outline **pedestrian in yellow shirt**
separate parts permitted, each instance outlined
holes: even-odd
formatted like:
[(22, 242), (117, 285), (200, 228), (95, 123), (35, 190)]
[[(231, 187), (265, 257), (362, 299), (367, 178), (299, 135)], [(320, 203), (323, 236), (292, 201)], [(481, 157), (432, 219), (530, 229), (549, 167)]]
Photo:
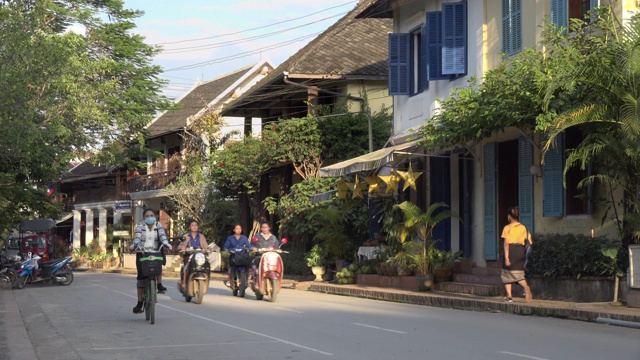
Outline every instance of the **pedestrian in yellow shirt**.
[(507, 296), (504, 301), (512, 302), (512, 284), (516, 283), (520, 285), (524, 288), (526, 301), (528, 302), (532, 300), (532, 296), (530, 288), (526, 282), (524, 265), (526, 259), (525, 242), (527, 241), (532, 244), (531, 234), (525, 226), (519, 222), (519, 207), (515, 206), (508, 209), (508, 220), (509, 224), (505, 226), (502, 233), (502, 237), (504, 245), (504, 255), (503, 268), (501, 274), (501, 279), (504, 284)]

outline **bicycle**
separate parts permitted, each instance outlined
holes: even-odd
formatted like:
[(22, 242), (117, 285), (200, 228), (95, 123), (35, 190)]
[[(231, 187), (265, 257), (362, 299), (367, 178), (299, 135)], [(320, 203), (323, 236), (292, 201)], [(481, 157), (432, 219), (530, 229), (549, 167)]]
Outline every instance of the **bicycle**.
[(155, 324), (155, 305), (157, 302), (157, 276), (161, 275), (162, 271), (162, 262), (164, 258), (161, 251), (146, 251), (138, 250), (142, 254), (139, 260), (140, 262), (140, 269), (141, 275), (145, 277), (145, 282), (143, 302), (143, 310), (147, 321), (150, 321), (150, 324)]

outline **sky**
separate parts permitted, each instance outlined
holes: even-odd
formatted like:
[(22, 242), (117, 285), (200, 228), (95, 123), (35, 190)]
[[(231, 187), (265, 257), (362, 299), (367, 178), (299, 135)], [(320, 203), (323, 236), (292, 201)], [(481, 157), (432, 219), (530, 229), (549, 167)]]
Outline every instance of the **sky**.
[(325, 0), (317, 1), (277, 0), (262, 1), (244, 0), (187, 0), (180, 2), (164, 0), (125, 0), (125, 8), (145, 11), (144, 15), (137, 19), (135, 32), (145, 37), (146, 43), (161, 45), (164, 50), (153, 60), (165, 70), (162, 77), (170, 82), (163, 93), (171, 98), (179, 98), (195, 85), (196, 81), (209, 80), (267, 59), (275, 68), (356, 6), (358, 0)]

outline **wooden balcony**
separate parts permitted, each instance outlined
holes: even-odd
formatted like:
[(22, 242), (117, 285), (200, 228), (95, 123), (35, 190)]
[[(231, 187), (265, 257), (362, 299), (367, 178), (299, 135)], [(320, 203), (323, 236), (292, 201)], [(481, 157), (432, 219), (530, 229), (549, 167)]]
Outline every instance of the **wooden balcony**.
[(168, 185), (176, 180), (182, 171), (179, 169), (172, 170), (144, 175), (134, 177), (130, 179), (129, 187), (130, 193), (138, 192), (164, 189)]

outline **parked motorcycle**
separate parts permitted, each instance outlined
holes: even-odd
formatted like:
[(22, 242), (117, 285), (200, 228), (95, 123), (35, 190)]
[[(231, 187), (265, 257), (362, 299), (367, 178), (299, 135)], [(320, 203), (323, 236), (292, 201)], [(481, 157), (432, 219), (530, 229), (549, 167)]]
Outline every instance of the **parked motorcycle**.
[[(257, 267), (255, 264), (250, 268), (249, 277), (249, 283), (252, 290), (255, 294), (257, 300), (262, 300), (266, 294), (270, 302), (275, 302), (281, 287), (281, 282), (284, 271), (283, 261), (279, 253), (289, 253), (286, 251), (280, 250), (280, 248), (270, 247), (268, 248), (260, 248), (256, 251), (261, 254)], [(287, 238), (282, 238), (280, 246), (287, 243)]]
[(230, 274), (230, 278), (229, 287), (231, 288), (233, 296), (245, 297), (245, 291), (248, 285), (248, 277), (247, 270), (251, 264), (251, 258), (248, 249), (244, 248), (240, 248), (238, 249), (229, 249), (231, 255), (229, 259), (230, 265), (233, 270)]
[(180, 279), (183, 279), (184, 271), (187, 271), (184, 288), (179, 281), (177, 286), (179, 291), (188, 303), (195, 297), (195, 301), (197, 304), (201, 304), (205, 295), (208, 290), (210, 278), (210, 266), (204, 251), (200, 248), (194, 248), (190, 247), (186, 249), (186, 253), (189, 254), (189, 261), (181, 268)]
[(17, 270), (20, 266), (21, 258), (19, 255), (11, 255), (0, 259), (0, 286), (5, 288), (9, 288), (14, 287), (17, 279)]
[(15, 285), (16, 288), (21, 289), (25, 287), (27, 283), (47, 282), (53, 282), (59, 285), (65, 286), (69, 285), (73, 282), (74, 276), (69, 266), (72, 259), (70, 256), (64, 258), (38, 263), (40, 256), (29, 253), (26, 260), (23, 261), (20, 267), (17, 271), (18, 275)]

